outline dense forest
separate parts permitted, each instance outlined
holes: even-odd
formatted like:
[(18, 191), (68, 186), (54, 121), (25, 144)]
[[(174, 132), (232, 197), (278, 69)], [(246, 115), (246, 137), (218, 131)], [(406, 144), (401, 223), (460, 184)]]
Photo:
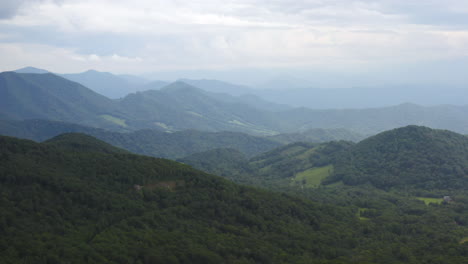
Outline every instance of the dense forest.
[(91, 137), (79, 134), (66, 134), (42, 143), (0, 136), (0, 192), (2, 199), (0, 214), (1, 250), (0, 263), (78, 263), (89, 262), (112, 263), (462, 263), (468, 261), (468, 248), (462, 242), (467, 235), (466, 196), (461, 192), (453, 196), (453, 202), (427, 205), (419, 200), (381, 191), (372, 187), (345, 187), (328, 188), (315, 192), (305, 192), (299, 195), (283, 194), (235, 184), (219, 177), (213, 176), (176, 162), (130, 154)]
[(354, 146), (346, 155), (342, 155), (335, 165), (335, 174), (326, 182), (342, 181), (346, 184), (353, 185), (369, 183), (379, 188), (387, 189), (394, 188), (412, 188), (429, 190), (440, 189), (465, 189), (468, 185), (468, 140), (466, 136), (445, 130), (436, 130), (425, 127), (412, 126), (387, 131), (362, 141)]

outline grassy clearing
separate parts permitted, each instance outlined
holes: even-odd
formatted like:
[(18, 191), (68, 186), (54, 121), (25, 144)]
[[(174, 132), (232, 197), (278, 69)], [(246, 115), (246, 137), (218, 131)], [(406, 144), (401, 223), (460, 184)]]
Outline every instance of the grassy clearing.
[(361, 214), (361, 213), (366, 211), (369, 209), (367, 208), (358, 208), (358, 210), (357, 215), (359, 219), (365, 221), (369, 220), (370, 219), (366, 217), (362, 217)]
[(170, 127), (168, 126), (164, 123), (159, 122), (155, 122), (154, 124), (164, 129), (169, 130), (170, 130)]
[(417, 197), (415, 198), (422, 201), (427, 205), (428, 205), (432, 203), (436, 204), (440, 204), (444, 201), (443, 198), (435, 198), (421, 197)]
[(321, 181), (330, 175), (333, 171), (333, 164), (328, 166), (321, 167), (309, 169), (305, 171), (296, 174), (294, 180), (293, 178), (293, 183), (302, 185), (305, 187), (310, 188), (314, 188), (318, 187), (321, 183)]
[(109, 115), (100, 115), (100, 117), (115, 124), (119, 125), (123, 127), (127, 127), (127, 124), (126, 124), (124, 119), (122, 119)]
[(298, 156), (299, 159), (304, 160), (308, 159), (310, 156), (311, 155), (315, 152), (316, 152), (316, 148), (312, 148), (299, 155)]
[(190, 114), (197, 117), (203, 118), (204, 116), (198, 113), (191, 111), (186, 111), (186, 113)]
[(325, 185), (327, 187), (331, 187), (331, 188), (335, 187), (339, 187), (344, 186), (344, 185), (343, 181), (337, 181), (339, 182), (335, 182), (331, 184)]
[(468, 237), (463, 238), (462, 241), (461, 239), (459, 243), (461, 244), (468, 243)]

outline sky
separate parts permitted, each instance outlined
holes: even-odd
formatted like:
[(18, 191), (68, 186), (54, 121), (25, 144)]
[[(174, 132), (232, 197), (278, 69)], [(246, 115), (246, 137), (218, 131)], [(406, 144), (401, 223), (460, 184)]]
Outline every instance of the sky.
[(148, 0), (0, 0), (0, 72), (28, 66), (32, 66), (60, 73), (80, 72), (91, 69), (116, 73), (143, 74), (148, 77), (158, 73), (162, 79), (181, 77), (216, 78), (246, 83), (285, 79), (322, 86), (332, 83), (336, 86), (376, 85), (397, 79), (402, 83), (437, 83), (458, 85), (468, 83), (464, 74), (468, 68), (468, 1), (460, 0), (293, 0), (230, 0), (220, 1), (210, 0), (174, 1)]

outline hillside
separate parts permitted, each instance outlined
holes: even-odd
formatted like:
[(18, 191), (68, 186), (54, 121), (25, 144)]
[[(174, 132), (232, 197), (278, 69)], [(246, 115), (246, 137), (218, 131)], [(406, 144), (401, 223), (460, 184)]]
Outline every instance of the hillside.
[(211, 151), (194, 154), (179, 160), (199, 169), (226, 177), (237, 182), (278, 189), (287, 187), (312, 188), (338, 183), (353, 186), (369, 184), (381, 189), (387, 190), (392, 189), (403, 191), (421, 191), (464, 190), (468, 184), (468, 137), (445, 130), (438, 130), (417, 126), (408, 126), (384, 132), (355, 144), (343, 141), (323, 143), (294, 143), (283, 146), (250, 158), (239, 158), (238, 154), (234, 151), (225, 150), (219, 153)]
[(236, 181), (241, 183), (240, 175), (248, 173), (251, 169), (248, 163), (248, 158), (242, 153), (235, 149), (229, 148), (220, 148), (192, 154), (177, 160), (178, 161), (192, 166), (195, 168)]
[(194, 154), (179, 160), (196, 168), (225, 177), (239, 183), (248, 184), (275, 189), (283, 189), (290, 186), (299, 187), (318, 187), (324, 179), (333, 173), (333, 165), (339, 155), (347, 151), (353, 143), (341, 141), (318, 144), (299, 142), (276, 148), (267, 152), (248, 159), (240, 154), (236, 151), (227, 149), (208, 151)]
[(66, 133), (57, 136), (46, 141), (43, 143), (48, 145), (57, 147), (67, 151), (74, 152), (90, 152), (109, 153), (130, 154), (130, 152), (124, 150), (113, 146), (107, 143), (100, 141), (93, 137), (85, 134), (77, 133)]
[[(358, 224), (351, 211), (316, 204), (287, 196), (240, 186), (171, 161), (114, 152), (98, 152), (93, 147), (88, 153), (81, 145), (78, 151), (73, 151), (73, 144), (67, 144), (66, 150), (50, 142), (42, 144), (0, 136), (0, 173), (0, 191), (2, 195), (0, 228), (2, 253), (0, 259), (1, 263), (26, 262), (58, 262), (81, 263), (85, 262), (206, 263), (299, 263), (314, 260), (333, 260), (346, 255), (351, 247), (347, 244), (354, 239), (354, 233), (347, 225)], [(69, 135), (60, 139), (62, 143), (67, 140), (80, 140), (81, 135)], [(349, 222), (335, 220), (337, 215)], [(94, 141), (98, 146), (104, 143)]]
[(268, 151), (281, 145), (281, 144), (266, 138), (257, 137), (246, 134), (234, 132), (204, 132), (192, 130), (169, 133), (153, 130), (142, 130), (126, 133), (120, 133), (69, 123), (53, 121), (38, 120), (10, 121), (0, 120), (0, 135), (4, 135), (11, 136), (39, 141), (43, 141), (63, 133), (68, 133), (75, 132), (88, 134), (115, 146), (123, 148), (135, 153), (152, 156), (174, 159), (184, 157), (191, 154), (218, 148), (234, 148), (250, 157), (260, 153)]
[[(0, 136), (0, 190), (3, 199), (0, 205), (0, 263), (7, 263), (97, 263), (319, 263), (335, 264), (352, 263), (430, 263), (434, 261), (449, 264), (466, 262), (468, 253), (464, 239), (467, 233), (466, 203), (468, 196), (454, 195), (455, 202), (449, 205), (429, 206), (418, 200), (359, 188), (328, 192), (324, 188), (309, 193), (312, 199), (334, 202), (313, 202), (287, 195), (241, 186), (172, 161), (124, 153), (88, 136), (68, 133), (41, 144), (29, 141)], [(287, 154), (292, 146), (270, 153)], [(344, 207), (333, 205), (343, 203)]]
[(352, 147), (349, 152), (342, 156), (335, 164), (335, 174), (329, 181), (342, 181), (346, 184), (353, 185), (369, 183), (379, 188), (386, 189), (394, 188), (403, 189), (409, 189), (413, 188), (429, 190), (438, 189), (465, 189), (468, 185), (468, 137), (445, 130), (436, 130), (425, 127), (415, 126), (407, 126), (382, 133), (364, 140)]
[(4, 72), (0, 74), (0, 111), (4, 118), (13, 119), (44, 119), (64, 121), (72, 121), (77, 123), (101, 127), (105, 127), (118, 129), (119, 126), (103, 117), (107, 116), (122, 117), (123, 113), (118, 109), (118, 105), (110, 99), (98, 94), (83, 86), (77, 83), (71, 82), (53, 74), (21, 74), (13, 72)]
[(228, 103), (217, 100), (205, 94), (203, 90), (197, 88), (181, 82), (177, 82), (164, 87), (158, 91), (147, 91), (129, 95), (120, 102), (120, 105), (130, 113), (134, 118), (128, 122), (135, 127), (148, 127), (148, 123), (158, 125), (169, 130), (176, 130), (193, 129), (207, 131), (222, 131), (224, 130), (242, 132), (246, 132), (254, 134), (273, 134), (274, 131), (268, 128), (272, 126), (272, 122), (270, 114), (248, 106), (248, 105), (236, 103)]

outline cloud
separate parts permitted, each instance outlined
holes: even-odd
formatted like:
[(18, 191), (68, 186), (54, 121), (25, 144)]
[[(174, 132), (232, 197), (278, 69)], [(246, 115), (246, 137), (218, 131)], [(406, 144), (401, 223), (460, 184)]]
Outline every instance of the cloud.
[(140, 58), (127, 57), (116, 54), (108, 56), (101, 56), (94, 54), (79, 54), (74, 50), (44, 45), (16, 43), (0, 43), (0, 55), (2, 58), (2, 62), (0, 65), (0, 71), (6, 71), (28, 66), (33, 66), (46, 69), (56, 73), (79, 72), (89, 69), (104, 70), (110, 69), (115, 72), (130, 72), (127, 67), (133, 67), (142, 71), (142, 65), (139, 65), (144, 61)]
[(23, 4), (24, 0), (3, 0), (1, 4), (0, 13), (0, 19), (8, 19), (14, 17), (21, 5)]
[[(373, 0), (348, 1), (342, 0), (233, 0), (220, 3), (214, 0), (185, 1), (149, 0), (23, 0), (17, 1), (7, 0), (3, 17), (0, 24), (5, 36), (0, 38), (0, 56), (11, 58), (8, 52), (15, 51), (24, 63), (31, 65), (73, 65), (54, 67), (60, 69), (100, 68), (109, 71), (150, 71), (156, 69), (173, 69), (263, 67), (315, 67), (356, 69), (454, 58), (468, 55), (468, 4), (463, 1)], [(1, 67), (17, 63), (12, 59), (0, 62)]]

